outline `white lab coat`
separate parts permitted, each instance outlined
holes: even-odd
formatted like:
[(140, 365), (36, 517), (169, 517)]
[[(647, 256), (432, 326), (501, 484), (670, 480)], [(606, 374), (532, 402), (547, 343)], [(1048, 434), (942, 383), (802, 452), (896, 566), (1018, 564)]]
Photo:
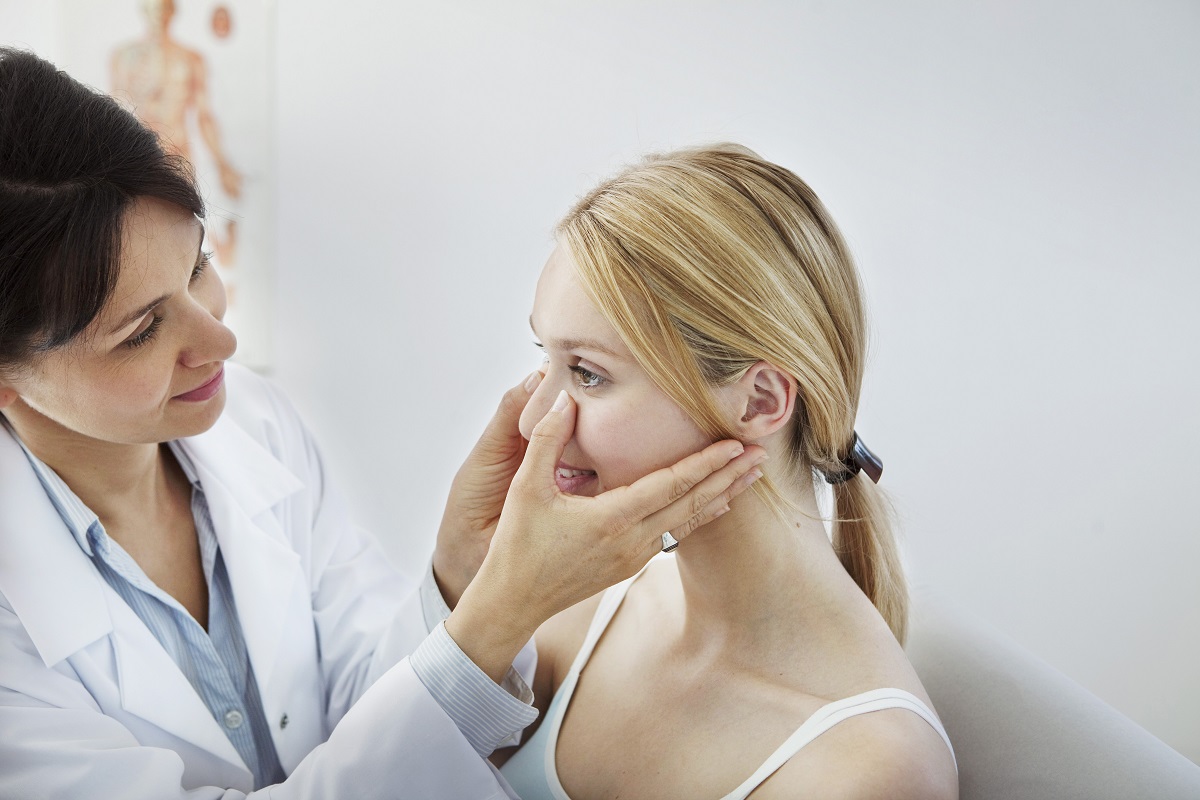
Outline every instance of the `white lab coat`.
[(145, 625), (100, 576), (63, 523), (16, 442), (0, 425), (0, 798), (146, 798), (313, 798), (434, 798), (449, 800), (515, 797), (487, 762), (479, 757), (415, 675), (406, 657), (427, 635), (418, 595), (389, 565), (373, 542), (353, 525), (340, 497), (329, 487), (314, 443), (279, 390), (246, 370), (228, 366), (228, 409), (212, 430), (183, 442), (204, 487), (274, 744), (288, 781), (252, 794), (252, 775), (191, 685)]

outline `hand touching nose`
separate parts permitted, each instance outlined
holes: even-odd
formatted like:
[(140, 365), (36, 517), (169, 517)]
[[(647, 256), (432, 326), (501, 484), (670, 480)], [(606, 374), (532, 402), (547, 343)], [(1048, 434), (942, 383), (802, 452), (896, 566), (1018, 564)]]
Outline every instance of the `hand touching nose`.
[(681, 542), (695, 529), (723, 514), (731, 500), (762, 475), (755, 467), (766, 459), (765, 451), (756, 446), (745, 448), (736, 441), (720, 441), (672, 466), (647, 475), (635, 483), (591, 498), (560, 493), (553, 474), (574, 429), (576, 406), (564, 390), (533, 431), (524, 458), (513, 479), (486, 558), (445, 625), (450, 634), (469, 657), (499, 682), (517, 653), (542, 622), (562, 610), (636, 573), (661, 547), (661, 534), (668, 530)]
[(475, 576), (486, 555), (512, 481), (525, 456), (526, 442), (518, 427), (518, 421), (541, 381), (541, 372), (534, 372), (522, 384), (511, 389), (505, 394), (495, 414), (453, 480), (439, 530), (433, 560), (435, 578), (450, 608), (454, 608), (466, 587)]

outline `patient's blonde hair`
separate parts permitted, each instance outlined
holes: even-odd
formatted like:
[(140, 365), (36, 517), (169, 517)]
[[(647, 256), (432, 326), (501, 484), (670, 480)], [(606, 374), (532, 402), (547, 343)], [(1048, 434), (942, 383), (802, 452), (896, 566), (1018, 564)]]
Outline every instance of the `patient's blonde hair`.
[[(737, 381), (758, 360), (766, 361), (795, 377), (799, 385), (790, 468), (839, 473), (852, 438), (865, 358), (866, 328), (858, 275), (845, 242), (819, 199), (798, 176), (738, 145), (724, 144), (653, 156), (606, 181), (584, 196), (560, 223), (556, 234), (573, 256), (586, 291), (658, 387), (714, 439), (733, 437), (710, 389)], [(836, 511), (833, 544), (845, 568), (879, 610), (899, 641), (904, 642), (907, 620), (907, 591), (883, 495), (864, 474), (834, 486)], [(765, 478), (754, 487), (777, 510), (787, 501)]]

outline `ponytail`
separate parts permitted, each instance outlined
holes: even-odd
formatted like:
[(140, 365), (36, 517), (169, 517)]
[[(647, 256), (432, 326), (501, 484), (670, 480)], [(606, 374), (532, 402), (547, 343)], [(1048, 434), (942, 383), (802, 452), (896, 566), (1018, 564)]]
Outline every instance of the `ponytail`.
[(908, 592), (896, 540), (892, 531), (890, 510), (884, 495), (865, 474), (860, 473), (851, 479), (833, 486), (836, 514), (833, 532), (833, 547), (846, 570), (879, 611), (900, 644), (904, 644), (907, 630)]

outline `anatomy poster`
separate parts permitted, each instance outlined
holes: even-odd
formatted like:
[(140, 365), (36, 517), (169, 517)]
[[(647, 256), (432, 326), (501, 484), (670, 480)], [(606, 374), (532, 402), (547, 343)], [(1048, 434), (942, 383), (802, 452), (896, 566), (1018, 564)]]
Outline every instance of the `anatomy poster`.
[(208, 207), (205, 245), (227, 286), (230, 304), (226, 319), (240, 340), (236, 360), (261, 370), (270, 369), (274, 289), (273, 58), (273, 19), (271, 2), (261, 0), (60, 0), (63, 43), (61, 67), (81, 80), (118, 98), (161, 136), (164, 146), (192, 162)]

